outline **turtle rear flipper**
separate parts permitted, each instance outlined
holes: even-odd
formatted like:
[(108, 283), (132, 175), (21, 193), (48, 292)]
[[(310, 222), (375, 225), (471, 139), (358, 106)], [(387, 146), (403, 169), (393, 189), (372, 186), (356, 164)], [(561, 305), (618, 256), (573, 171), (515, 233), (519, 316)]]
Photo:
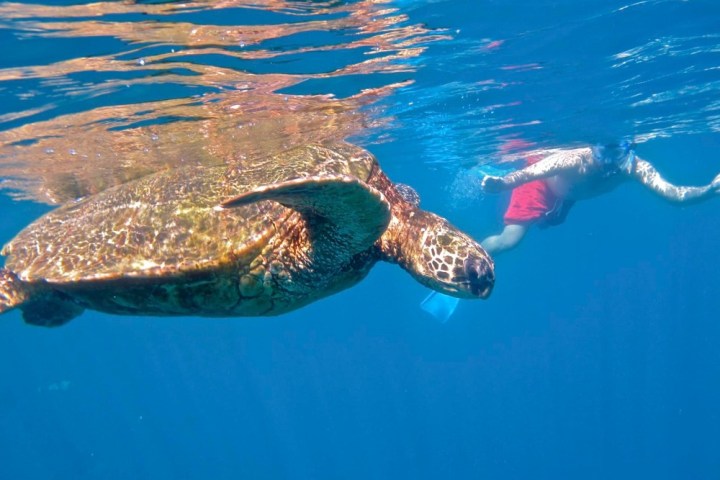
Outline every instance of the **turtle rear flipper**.
[(272, 200), (301, 213), (306, 218), (311, 235), (316, 235), (315, 241), (330, 237), (330, 243), (335, 245), (342, 244), (343, 250), (352, 255), (371, 247), (387, 228), (391, 217), (390, 206), (383, 194), (355, 177), (344, 175), (319, 175), (260, 186), (222, 203), (220, 207), (225, 208), (237, 207), (264, 200)]
[(36, 300), (34, 299), (21, 307), (24, 321), (29, 324), (38, 326), (51, 327), (61, 326), (83, 313), (84, 308), (69, 299), (65, 298), (62, 294), (52, 292)]
[(26, 286), (14, 273), (9, 270), (4, 268), (0, 268), (0, 314), (21, 306), (29, 300), (30, 296), (29, 290)]

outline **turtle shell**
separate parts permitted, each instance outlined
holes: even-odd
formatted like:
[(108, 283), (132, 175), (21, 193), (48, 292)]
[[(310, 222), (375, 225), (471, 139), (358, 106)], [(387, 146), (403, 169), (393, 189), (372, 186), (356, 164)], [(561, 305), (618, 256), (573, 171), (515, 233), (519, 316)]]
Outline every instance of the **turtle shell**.
[(5, 246), (2, 252), (6, 257), (6, 267), (16, 273), (22, 280), (67, 283), (132, 278), (167, 277), (195, 271), (220, 269), (232, 262), (251, 262), (274, 235), (288, 230), (280, 225), (299, 220), (299, 213), (276, 202), (264, 200), (230, 209), (217, 209), (223, 201), (259, 187), (320, 174), (348, 175), (366, 181), (377, 164), (373, 156), (363, 149), (346, 143), (331, 147), (308, 145), (265, 157), (239, 160), (228, 167), (189, 167), (156, 173), (53, 210), (30, 225)]

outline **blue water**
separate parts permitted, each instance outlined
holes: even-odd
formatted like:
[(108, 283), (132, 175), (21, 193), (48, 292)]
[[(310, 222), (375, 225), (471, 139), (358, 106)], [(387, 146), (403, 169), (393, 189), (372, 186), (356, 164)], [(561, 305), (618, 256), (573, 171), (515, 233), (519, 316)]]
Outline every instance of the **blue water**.
[[(427, 291), (396, 266), (380, 263), (360, 285), (282, 317), (217, 320), (117, 317), (90, 312), (59, 329), (25, 326), (16, 311), (0, 320), (0, 479), (368, 479), (372, 478), (535, 479), (584, 478), (720, 479), (720, 281), (716, 240), (720, 235), (720, 200), (686, 207), (671, 206), (632, 183), (607, 195), (576, 205), (563, 226), (532, 231), (518, 249), (497, 258), (497, 286), (489, 301), (463, 301), (451, 321), (442, 325), (418, 309)], [(720, 7), (715, 1), (477, 1), (319, 2), (266, 2), (101, 4), (96, 10), (71, 7), (78, 2), (52, 1), (53, 10), (33, 4), (0, 4), (0, 175), (8, 188), (0, 199), (2, 243), (59, 202), (137, 174), (138, 163), (151, 170), (187, 161), (212, 162), (203, 145), (222, 145), (229, 135), (243, 148), (277, 148), (312, 138), (347, 137), (372, 151), (391, 178), (415, 186), (425, 208), (437, 212), (479, 239), (499, 229), (507, 196), (479, 196), (474, 165), (503, 162), (502, 147), (515, 139), (539, 148), (573, 146), (622, 136), (635, 138), (639, 155), (652, 161), (667, 178), (679, 184), (707, 184), (720, 169), (720, 35), (717, 29)], [(170, 135), (184, 121), (192, 133)], [(123, 150), (123, 134), (134, 148)]]

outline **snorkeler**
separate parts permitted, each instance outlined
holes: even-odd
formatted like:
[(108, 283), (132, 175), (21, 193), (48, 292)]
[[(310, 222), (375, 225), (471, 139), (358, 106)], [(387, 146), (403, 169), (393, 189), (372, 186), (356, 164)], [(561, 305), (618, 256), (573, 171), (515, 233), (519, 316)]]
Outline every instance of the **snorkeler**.
[[(676, 203), (695, 203), (717, 196), (720, 192), (720, 174), (716, 176), (710, 184), (698, 187), (676, 186), (665, 180), (649, 162), (637, 156), (630, 142), (625, 141), (618, 143), (557, 151), (543, 158), (530, 158), (524, 168), (502, 176), (487, 175), (482, 179), (481, 188), (486, 193), (498, 193), (504, 190), (512, 189), (511, 199), (504, 215), (504, 229), (498, 234), (489, 236), (480, 243), (492, 255), (511, 249), (518, 245), (532, 225), (546, 227), (561, 224), (576, 201), (594, 197), (612, 190), (627, 180), (636, 180), (664, 199)], [(422, 308), (443, 321), (449, 319), (457, 305), (457, 299), (448, 296), (431, 294), (421, 304)]]
[(562, 224), (575, 201), (594, 197), (612, 190), (627, 180), (636, 180), (664, 199), (676, 203), (700, 202), (720, 194), (720, 175), (716, 176), (710, 184), (699, 187), (677, 186), (663, 179), (651, 163), (637, 156), (630, 142), (624, 141), (619, 143), (559, 151), (504, 176), (485, 176), (480, 184), (484, 193), (496, 193), (513, 188), (510, 201), (504, 216), (505, 226), (501, 233), (487, 237), (481, 243), (489, 253), (494, 254), (513, 248), (520, 242), (529, 228), (533, 225), (544, 227)]

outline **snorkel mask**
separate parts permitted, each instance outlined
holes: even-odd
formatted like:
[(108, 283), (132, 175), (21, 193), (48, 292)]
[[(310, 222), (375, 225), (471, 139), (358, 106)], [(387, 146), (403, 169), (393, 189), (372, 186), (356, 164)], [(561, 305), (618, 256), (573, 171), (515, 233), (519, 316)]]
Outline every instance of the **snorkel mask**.
[(599, 144), (591, 147), (593, 158), (606, 169), (615, 170), (630, 171), (635, 160), (634, 148), (635, 144), (627, 140), (620, 141), (622, 142), (611, 144)]

